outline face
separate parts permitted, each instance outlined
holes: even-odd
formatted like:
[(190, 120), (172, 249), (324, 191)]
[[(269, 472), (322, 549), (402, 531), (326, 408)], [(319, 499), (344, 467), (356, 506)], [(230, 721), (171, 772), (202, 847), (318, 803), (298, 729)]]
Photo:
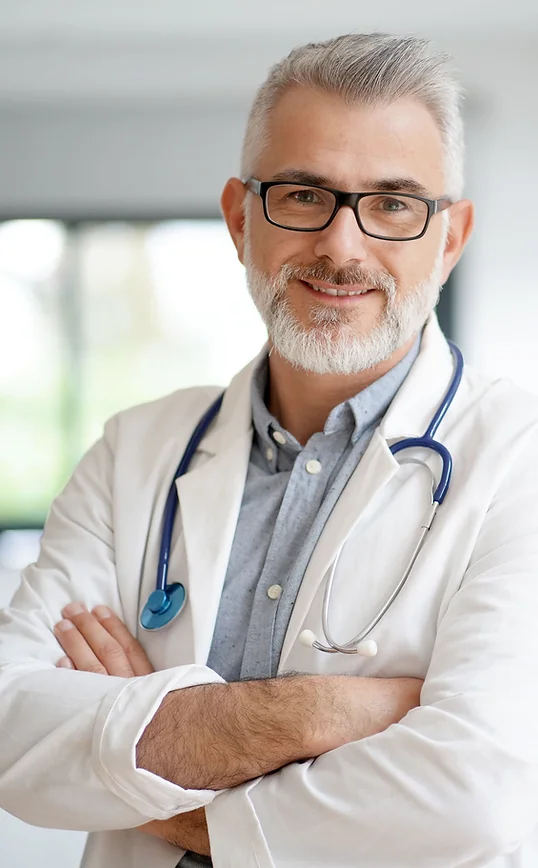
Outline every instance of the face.
[[(413, 241), (388, 241), (369, 237), (360, 230), (353, 209), (344, 206), (326, 229), (314, 232), (294, 232), (271, 225), (264, 218), (262, 200), (233, 178), (226, 186), (221, 204), (241, 261), (245, 264), (250, 291), (266, 325), (275, 350), (294, 365), (320, 373), (355, 373), (374, 366), (398, 350), (419, 331), (437, 302), (439, 290), (459, 257), (472, 227), (472, 205), (467, 201), (450, 206), (450, 232), (447, 238), (447, 221), (443, 215), (434, 216), (424, 237)], [(435, 199), (445, 195), (443, 149), (439, 131), (429, 112), (416, 100), (404, 99), (384, 107), (347, 106), (336, 96), (298, 87), (284, 94), (271, 115), (269, 140), (254, 169), (257, 180), (303, 180), (304, 176), (316, 177), (318, 184), (347, 192), (386, 189), (387, 180), (400, 179), (389, 187), (396, 192), (416, 192)], [(338, 289), (359, 294), (334, 296)]]

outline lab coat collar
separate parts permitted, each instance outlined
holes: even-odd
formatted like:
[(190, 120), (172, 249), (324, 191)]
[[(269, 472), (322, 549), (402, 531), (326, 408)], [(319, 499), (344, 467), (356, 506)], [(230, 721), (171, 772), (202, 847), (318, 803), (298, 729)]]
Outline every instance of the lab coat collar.
[(203, 440), (199, 447), (199, 451), (212, 455), (216, 455), (234, 439), (252, 432), (251, 384), (254, 373), (260, 361), (268, 352), (268, 344), (266, 344), (257, 356), (244, 367), (232, 380), (225, 392), (221, 409), (214, 423)]

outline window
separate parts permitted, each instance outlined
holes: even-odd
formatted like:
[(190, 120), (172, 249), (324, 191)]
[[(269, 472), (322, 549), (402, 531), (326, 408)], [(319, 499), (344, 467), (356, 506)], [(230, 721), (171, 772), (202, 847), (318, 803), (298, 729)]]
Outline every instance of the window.
[(183, 220), (146, 223), (138, 222), (66, 223), (42, 220), (17, 220), (0, 223), (0, 293), (2, 309), (0, 328), (0, 528), (40, 527), (50, 504), (67, 479), (79, 457), (101, 433), (104, 421), (118, 410), (194, 384), (227, 384), (235, 372), (259, 351), (266, 338), (265, 329), (249, 297), (242, 268), (222, 220)]

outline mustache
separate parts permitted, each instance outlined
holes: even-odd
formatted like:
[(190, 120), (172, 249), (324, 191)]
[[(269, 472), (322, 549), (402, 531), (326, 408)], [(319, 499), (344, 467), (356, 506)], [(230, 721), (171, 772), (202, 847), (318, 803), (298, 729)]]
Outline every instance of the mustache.
[(361, 285), (385, 291), (392, 294), (396, 288), (396, 281), (392, 275), (382, 272), (377, 272), (357, 266), (350, 266), (344, 269), (333, 269), (320, 261), (309, 266), (303, 266), (287, 264), (281, 268), (281, 277), (287, 281), (297, 279), (312, 283), (319, 281), (326, 282), (336, 286)]

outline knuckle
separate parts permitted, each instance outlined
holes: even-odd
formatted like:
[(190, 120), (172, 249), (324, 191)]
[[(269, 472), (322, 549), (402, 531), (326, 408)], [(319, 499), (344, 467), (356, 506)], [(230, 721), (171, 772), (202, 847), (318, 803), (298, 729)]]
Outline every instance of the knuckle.
[(100, 646), (97, 653), (100, 659), (105, 659), (113, 663), (125, 662), (125, 653), (121, 647), (116, 642), (103, 642)]
[(129, 640), (126, 640), (123, 647), (127, 656), (132, 657), (145, 657), (145, 653), (142, 647), (137, 640), (130, 636)]

